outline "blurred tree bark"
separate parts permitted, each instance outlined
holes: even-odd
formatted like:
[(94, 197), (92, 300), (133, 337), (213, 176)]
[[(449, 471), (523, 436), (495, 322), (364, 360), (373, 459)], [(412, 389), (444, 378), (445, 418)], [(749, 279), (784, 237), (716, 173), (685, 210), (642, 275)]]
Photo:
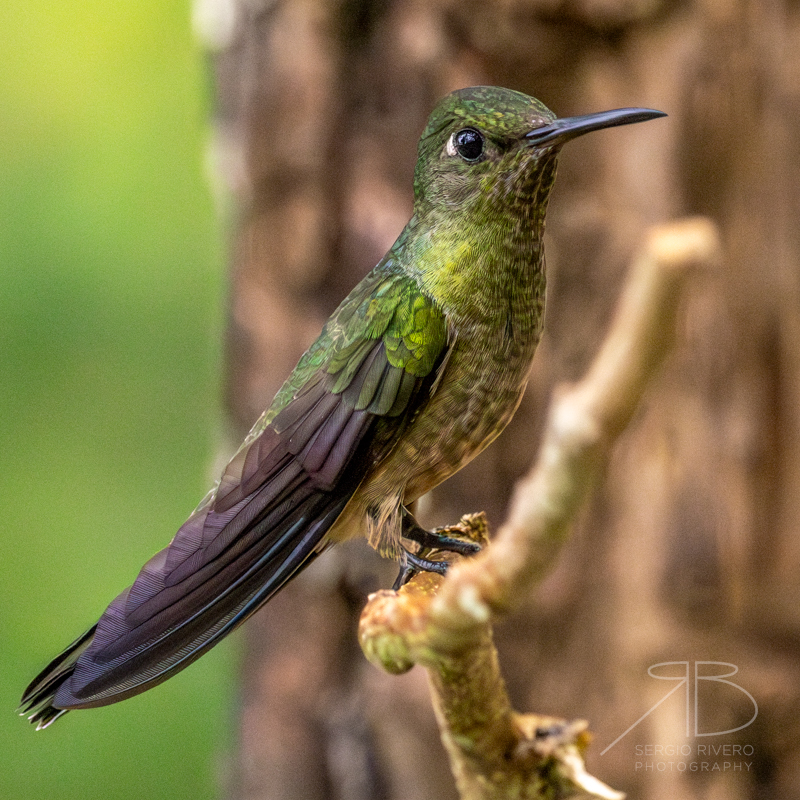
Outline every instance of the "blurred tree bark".
[[(586, 762), (597, 777), (638, 797), (800, 797), (800, 611), (800, 69), (800, 6), (775, 0), (704, 0), (698, 3), (628, 0), (195, 0), (195, 24), (212, 51), (217, 105), (212, 155), (215, 176), (232, 212), (227, 398), (235, 440), (251, 425), (340, 299), (381, 257), (409, 217), (416, 140), (435, 101), (451, 89), (478, 84), (499, 84), (537, 96), (561, 116), (633, 104), (667, 110), (668, 121), (590, 136), (565, 150), (548, 218), (549, 300), (546, 326), (525, 399), (509, 430), (480, 458), (432, 494), (420, 512), (431, 525), (455, 521), (465, 512), (484, 510), (499, 524), (515, 481), (532, 460), (551, 386), (580, 376), (609, 320), (624, 268), (647, 225), (685, 214), (711, 214), (723, 228), (727, 267), (686, 303), (684, 339), (613, 459), (610, 471), (554, 574), (496, 636), (514, 706), (556, 716), (588, 718), (597, 737)], [(238, 800), (456, 797), (420, 671), (396, 679), (365, 663), (356, 640), (357, 618), (367, 592), (390, 583), (395, 570), (359, 543), (331, 552), (247, 624), (237, 752), (227, 793)], [(734, 679), (759, 701), (758, 719), (734, 735), (686, 739), (685, 701), (680, 691), (602, 756), (601, 752), (673, 687), (647, 676), (647, 666), (666, 661), (719, 661), (739, 666)], [(722, 731), (745, 723), (753, 711), (745, 695), (732, 689), (700, 705), (699, 731)], [(698, 757), (697, 745), (714, 743), (752, 747), (748, 758)], [(637, 746), (691, 746), (689, 758), (639, 756)], [(746, 767), (700, 771), (644, 764), (705, 761), (711, 765), (737, 761)]]

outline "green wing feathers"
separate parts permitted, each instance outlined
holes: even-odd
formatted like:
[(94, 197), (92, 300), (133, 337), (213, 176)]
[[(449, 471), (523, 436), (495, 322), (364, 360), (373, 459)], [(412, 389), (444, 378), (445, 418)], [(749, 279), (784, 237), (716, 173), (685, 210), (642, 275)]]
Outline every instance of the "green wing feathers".
[(447, 331), (444, 315), (407, 275), (393, 273), (381, 264), (356, 287), (333, 314), (317, 340), (310, 347), (227, 468), (216, 494), (215, 508), (223, 511), (258, 487), (278, 462), (278, 450), (271, 439), (290, 440), (291, 451), (306, 473), (313, 475), (320, 485), (330, 489), (336, 484), (344, 464), (342, 455), (355, 449), (355, 427), (347, 414), (365, 412), (361, 425), (371, 425), (375, 417), (405, 418), (412, 406), (424, 401), (424, 392), (420, 394), (425, 378), (432, 376), (446, 349)]
[(331, 390), (335, 393), (344, 392), (351, 384), (358, 370), (378, 340), (383, 343), (389, 364), (416, 378), (424, 378), (432, 372), (446, 346), (447, 330), (444, 315), (434, 303), (422, 293), (415, 281), (405, 275), (392, 273), (378, 267), (360, 283), (342, 303), (328, 322), (321, 335), (302, 358), (294, 372), (282, 387), (264, 418), (265, 426), (320, 372), (336, 377)]

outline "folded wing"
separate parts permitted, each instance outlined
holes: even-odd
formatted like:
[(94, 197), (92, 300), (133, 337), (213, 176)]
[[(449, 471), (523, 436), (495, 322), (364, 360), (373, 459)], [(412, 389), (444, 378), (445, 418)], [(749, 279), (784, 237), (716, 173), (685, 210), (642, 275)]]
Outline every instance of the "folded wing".
[[(112, 602), (97, 624), (43, 671), (26, 690), (20, 709), (42, 728), (67, 710), (105, 705), (139, 693), (163, 681), (195, 660), (253, 613), (325, 547), (325, 537), (370, 467), (392, 444), (394, 436), (425, 401), (446, 347), (445, 318), (406, 278), (373, 272), (344, 302), (229, 465), (216, 488), (180, 529), (170, 544), (146, 563), (133, 584)], [(376, 310), (375, 293), (380, 293), (382, 304)]]

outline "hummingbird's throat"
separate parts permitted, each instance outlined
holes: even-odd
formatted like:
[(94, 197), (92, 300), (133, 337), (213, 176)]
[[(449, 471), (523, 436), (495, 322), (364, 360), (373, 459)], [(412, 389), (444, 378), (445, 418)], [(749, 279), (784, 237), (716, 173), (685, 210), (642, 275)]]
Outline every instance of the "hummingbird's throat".
[(527, 148), (522, 148), (507, 156), (502, 169), (484, 178), (482, 188), (482, 196), (485, 202), (482, 212), (490, 217), (501, 215), (526, 227), (534, 227), (540, 235), (543, 231), (546, 211), (550, 193), (554, 183), (557, 166), (558, 148), (554, 148), (533, 152)]

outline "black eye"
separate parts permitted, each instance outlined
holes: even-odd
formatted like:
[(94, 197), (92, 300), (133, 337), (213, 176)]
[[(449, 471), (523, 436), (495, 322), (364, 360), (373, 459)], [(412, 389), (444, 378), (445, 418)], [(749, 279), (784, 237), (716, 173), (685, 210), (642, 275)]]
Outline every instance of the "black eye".
[(456, 151), (465, 161), (473, 162), (479, 159), (483, 153), (484, 147), (484, 138), (480, 132), (472, 128), (465, 128), (456, 133), (453, 140)]

